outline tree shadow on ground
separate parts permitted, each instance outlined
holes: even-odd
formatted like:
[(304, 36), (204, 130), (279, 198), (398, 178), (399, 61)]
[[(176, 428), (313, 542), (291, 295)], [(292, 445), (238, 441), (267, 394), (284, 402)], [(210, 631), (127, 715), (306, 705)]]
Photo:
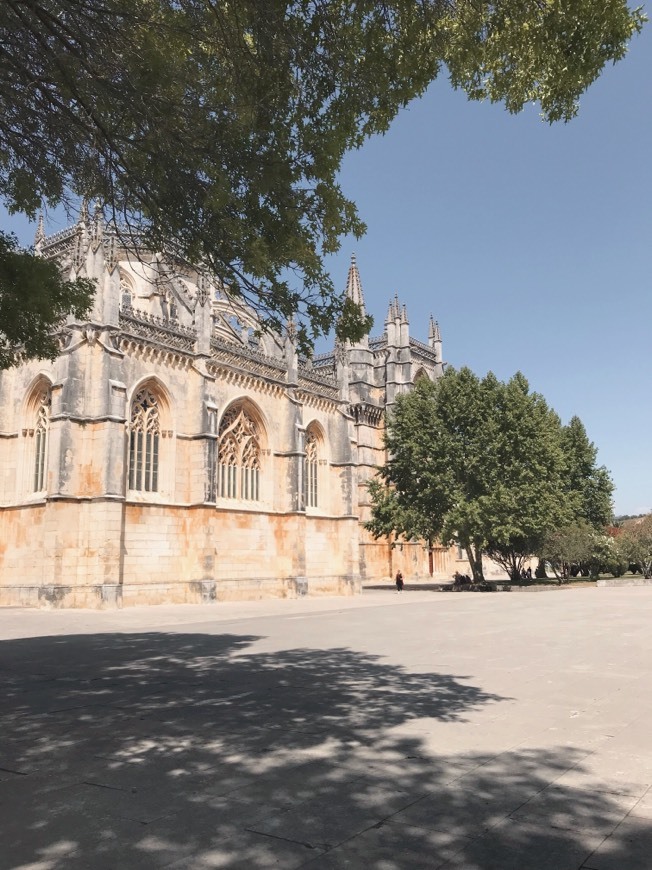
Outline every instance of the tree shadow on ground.
[[(565, 747), (555, 750), (515, 750), (498, 754), (433, 752), (427, 727), (464, 721), (466, 713), (506, 700), (463, 682), (464, 677), (431, 673), (409, 673), (378, 658), (345, 649), (300, 649), (263, 653), (248, 650), (255, 636), (136, 633), (50, 637), (8, 641), (0, 644), (1, 680), (0, 813), (3, 819), (2, 866), (10, 870), (80, 870), (84, 868), (295, 868), (460, 868), (577, 868), (610, 833), (612, 861), (632, 854), (632, 844), (617, 833), (626, 829), (652, 850), (645, 818), (623, 817), (641, 803), (647, 784), (623, 784), (620, 795), (607, 791), (604, 783), (587, 788), (582, 753)], [(587, 863), (598, 870), (635, 865)], [(421, 732), (401, 733), (406, 724), (419, 725)]]

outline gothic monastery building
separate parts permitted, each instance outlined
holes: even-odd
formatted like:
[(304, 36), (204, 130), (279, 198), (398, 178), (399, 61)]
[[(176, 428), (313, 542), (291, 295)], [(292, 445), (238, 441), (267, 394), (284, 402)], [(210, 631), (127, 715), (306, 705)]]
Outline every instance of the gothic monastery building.
[[(95, 278), (97, 287), (93, 309), (85, 323), (69, 318), (59, 333), (61, 351), (55, 362), (29, 361), (0, 374), (0, 605), (104, 607), (151, 603), (357, 593), (363, 581), (385, 578), (400, 568), (407, 577), (450, 576), (454, 567), (445, 548), (429, 553), (417, 542), (392, 549), (386, 540), (374, 541), (361, 526), (369, 514), (366, 483), (384, 459), (382, 435), (386, 410), (420, 377), (437, 378), (444, 369), (438, 324), (430, 320), (427, 344), (410, 337), (407, 311), (396, 298), (391, 302), (382, 335), (336, 346), (333, 352), (302, 360), (289, 336), (257, 335), (255, 314), (233, 303), (219, 286), (200, 273), (126, 246), (109, 226), (85, 213), (77, 225), (46, 239), (40, 225), (35, 245), (43, 257), (56, 259), (68, 275)], [(356, 259), (351, 260), (346, 291), (355, 302), (365, 305)]]

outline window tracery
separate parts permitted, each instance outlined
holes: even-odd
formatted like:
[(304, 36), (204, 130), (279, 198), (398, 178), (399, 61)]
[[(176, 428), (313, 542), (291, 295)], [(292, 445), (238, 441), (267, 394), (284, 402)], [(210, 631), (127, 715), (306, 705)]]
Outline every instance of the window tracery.
[(178, 308), (175, 296), (171, 291), (166, 294), (167, 312), (167, 318), (172, 321), (178, 321)]
[(161, 434), (159, 401), (152, 389), (146, 387), (139, 391), (132, 402), (130, 420), (129, 465), (129, 489), (135, 491), (158, 492), (159, 462), (159, 445)]
[(120, 305), (123, 310), (130, 310), (133, 306), (133, 288), (129, 280), (124, 275), (120, 275)]
[(319, 454), (319, 441), (315, 432), (310, 430), (306, 433), (305, 450), (304, 493), (305, 507), (318, 507), (318, 476)]
[(37, 401), (36, 421), (34, 431), (34, 460), (33, 491), (38, 493), (46, 490), (46, 473), (51, 401), (51, 391), (49, 387), (42, 390)]
[(218, 476), (219, 496), (225, 498), (238, 498), (251, 501), (258, 501), (260, 497), (260, 484), (261, 452), (258, 425), (242, 406), (236, 406), (226, 413), (220, 425), (218, 455)]

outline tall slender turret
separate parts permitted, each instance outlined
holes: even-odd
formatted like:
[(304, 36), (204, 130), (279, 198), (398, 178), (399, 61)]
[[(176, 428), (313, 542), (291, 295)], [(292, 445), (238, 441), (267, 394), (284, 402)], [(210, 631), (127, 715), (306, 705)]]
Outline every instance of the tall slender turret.
[(45, 240), (44, 223), (44, 218), (42, 212), (39, 215), (37, 228), (34, 240), (34, 248), (37, 254), (40, 254), (43, 242)]
[(405, 304), (403, 304), (401, 309), (400, 318), (400, 343), (402, 347), (409, 347), (409, 322), (407, 312), (407, 308)]
[(438, 322), (433, 319), (432, 315), (430, 315), (430, 319), (428, 341), (429, 346), (432, 347), (436, 355), (436, 359), (438, 363), (442, 363), (442, 341)]
[(393, 301), (390, 299), (387, 316), (385, 322), (385, 332), (387, 336), (387, 343), (390, 347), (395, 345), (397, 340), (395, 317), (395, 307)]
[[(343, 348), (346, 356), (347, 374), (351, 400), (356, 401), (367, 400), (373, 387), (374, 358), (369, 346), (369, 336), (365, 335), (355, 342), (346, 342)], [(348, 273), (346, 289), (346, 297), (359, 307), (362, 316), (366, 316), (366, 310), (360, 276), (355, 255), (353, 253)]]

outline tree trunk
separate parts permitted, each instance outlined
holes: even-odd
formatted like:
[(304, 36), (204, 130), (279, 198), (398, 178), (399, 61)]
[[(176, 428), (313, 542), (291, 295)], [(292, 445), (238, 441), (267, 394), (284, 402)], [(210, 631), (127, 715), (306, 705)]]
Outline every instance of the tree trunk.
[(511, 582), (519, 582), (521, 579), (522, 558), (512, 553), (508, 558), (508, 572)]
[(469, 544), (465, 549), (472, 573), (473, 582), (484, 582), (482, 559), (482, 552), (480, 547), (476, 544)]

